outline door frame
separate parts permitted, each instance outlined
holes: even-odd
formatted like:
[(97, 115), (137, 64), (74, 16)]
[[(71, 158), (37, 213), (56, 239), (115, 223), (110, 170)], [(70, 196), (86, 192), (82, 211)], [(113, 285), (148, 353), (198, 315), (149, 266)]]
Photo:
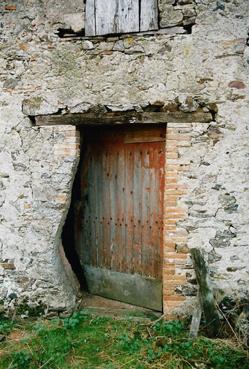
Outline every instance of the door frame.
[[(190, 169), (190, 164), (189, 153), (191, 153), (191, 141), (193, 137), (193, 133), (196, 125), (208, 124), (213, 121), (212, 111), (183, 112), (178, 110), (162, 112), (160, 109), (155, 111), (138, 113), (134, 111), (130, 112), (122, 111), (103, 113), (94, 113), (35, 115), (31, 117), (33, 123), (37, 126), (49, 126), (54, 125), (62, 134), (62, 142), (56, 146), (55, 157), (64, 160), (64, 158), (70, 158), (74, 159), (78, 157), (80, 148), (79, 139), (80, 131), (78, 127), (86, 125), (113, 124), (131, 124), (135, 123), (144, 124), (156, 124), (161, 123), (165, 124), (166, 134), (166, 153), (167, 159), (165, 165), (165, 169), (164, 216), (163, 251), (163, 313), (167, 319), (178, 317), (186, 309), (186, 303), (191, 305), (192, 301), (184, 292), (184, 287), (188, 286), (187, 272), (191, 274), (194, 270), (190, 260), (190, 255), (188, 247), (188, 233), (186, 229), (181, 226), (181, 221), (187, 218), (188, 212), (188, 206), (186, 202), (189, 191), (188, 186), (182, 183)], [(72, 142), (74, 136), (75, 140)]]

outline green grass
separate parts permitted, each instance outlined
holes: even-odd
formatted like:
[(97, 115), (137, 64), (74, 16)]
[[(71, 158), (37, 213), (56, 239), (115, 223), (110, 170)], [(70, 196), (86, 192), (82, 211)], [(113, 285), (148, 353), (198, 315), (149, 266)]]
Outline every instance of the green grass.
[(195, 339), (189, 339), (187, 328), (183, 322), (177, 321), (166, 322), (162, 321), (155, 322), (151, 321), (139, 323), (131, 319), (117, 320), (108, 317), (94, 317), (84, 310), (76, 313), (67, 319), (37, 320), (13, 323), (5, 319), (0, 320), (0, 333), (6, 335), (6, 341), (0, 344), (0, 369), (126, 369), (188, 369), (193, 368), (198, 369), (249, 369), (249, 358), (245, 350), (239, 349), (225, 341), (219, 340), (212, 340), (202, 337)]

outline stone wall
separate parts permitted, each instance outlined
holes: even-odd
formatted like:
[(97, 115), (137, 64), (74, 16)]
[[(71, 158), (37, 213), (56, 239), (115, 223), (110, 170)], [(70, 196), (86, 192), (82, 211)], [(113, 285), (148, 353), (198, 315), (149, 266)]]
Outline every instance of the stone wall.
[[(213, 112), (213, 123), (191, 123), (186, 146), (176, 145), (177, 149), (170, 159), (172, 165), (186, 165), (188, 169), (169, 175), (172, 182), (177, 174), (177, 184), (187, 190), (176, 200), (176, 206), (184, 210), (174, 223), (184, 239), (175, 241), (165, 221), (165, 239), (172, 252), (186, 255), (183, 262), (175, 262), (176, 258), (165, 257), (166, 271), (168, 262), (176, 265), (172, 279), (165, 277), (165, 302), (169, 301), (166, 289), (177, 298), (168, 304), (170, 311), (188, 307), (182, 296), (191, 303), (196, 290), (191, 261), (187, 253), (190, 247), (200, 247), (205, 250), (211, 273), (211, 279), (219, 298), (230, 295), (248, 299), (248, 238), (249, 189), (248, 185), (249, 125), (248, 90), (249, 50), (247, 43), (249, 5), (245, 0), (222, 1), (196, 0), (160, 1), (160, 22), (166, 31), (149, 35), (126, 35), (88, 39), (81, 37), (60, 38), (60, 29), (70, 29), (77, 33), (84, 28), (84, 1), (20, 0), (0, 3), (0, 82), (1, 86), (0, 103), (0, 246), (1, 279), (0, 296), (7, 308), (22, 303), (43, 305), (48, 308), (59, 309), (74, 307), (78, 290), (60, 252), (61, 244), (60, 235), (70, 202), (70, 195), (79, 155), (77, 134), (73, 127), (37, 128), (30, 117), (40, 114), (117, 111), (150, 109), (158, 106), (165, 111), (173, 109), (192, 112), (202, 109)], [(172, 129), (180, 130), (185, 127), (168, 125), (168, 136)], [(165, 210), (170, 213), (171, 204), (166, 197)], [(187, 28), (187, 13), (193, 30)]]

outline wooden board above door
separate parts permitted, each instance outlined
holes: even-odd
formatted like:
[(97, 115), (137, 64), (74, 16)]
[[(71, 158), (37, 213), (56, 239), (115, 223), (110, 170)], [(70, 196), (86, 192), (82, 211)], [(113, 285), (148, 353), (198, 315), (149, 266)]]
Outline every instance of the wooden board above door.
[(158, 7), (157, 0), (86, 0), (86, 9), (85, 30), (86, 36), (95, 36), (111, 34), (128, 33), (143, 31), (155, 30), (158, 29)]
[(162, 132), (162, 130), (160, 127), (152, 129), (150, 128), (144, 128), (141, 134), (141, 129), (138, 128), (140, 127), (134, 127), (128, 131), (127, 132), (124, 137), (124, 143), (128, 144), (129, 143), (158, 142), (166, 141), (165, 140), (165, 132)]

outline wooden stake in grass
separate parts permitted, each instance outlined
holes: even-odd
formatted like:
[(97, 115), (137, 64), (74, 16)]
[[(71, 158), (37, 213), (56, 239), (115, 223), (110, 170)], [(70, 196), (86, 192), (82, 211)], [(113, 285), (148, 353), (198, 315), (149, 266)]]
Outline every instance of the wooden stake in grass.
[(195, 308), (193, 313), (191, 322), (189, 336), (192, 337), (197, 337), (198, 335), (199, 328), (202, 314), (202, 308), (200, 304), (199, 294), (198, 296), (198, 300)]
[(199, 287), (199, 294), (200, 304), (205, 318), (207, 335), (210, 337), (217, 337), (220, 332), (220, 321), (218, 312), (216, 307), (214, 295), (209, 283), (208, 278), (208, 271), (203, 255), (199, 249), (191, 249), (191, 254), (195, 270), (197, 283)]

